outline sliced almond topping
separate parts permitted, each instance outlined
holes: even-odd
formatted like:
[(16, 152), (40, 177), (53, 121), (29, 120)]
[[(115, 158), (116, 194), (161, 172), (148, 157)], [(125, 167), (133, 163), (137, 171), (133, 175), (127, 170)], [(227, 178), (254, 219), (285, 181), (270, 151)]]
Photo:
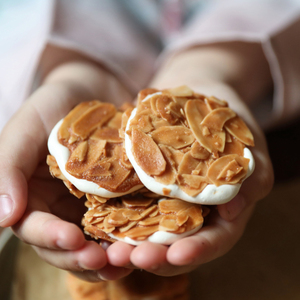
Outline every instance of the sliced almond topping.
[(162, 189), (163, 195), (168, 196), (171, 192), (171, 190), (167, 188), (164, 188)]
[(71, 161), (76, 161), (83, 162), (85, 160), (88, 148), (88, 142), (86, 141), (82, 142), (81, 142), (72, 153), (69, 159)]
[(235, 154), (239, 154), (237, 155), (242, 156), (244, 155), (244, 151), (245, 145), (241, 142), (235, 138), (233, 136), (230, 143), (226, 143), (224, 151), (222, 154), (222, 155)]
[(229, 108), (227, 107), (223, 107), (225, 108), (217, 108), (213, 110), (208, 114), (204, 118), (201, 123), (202, 126), (206, 126), (210, 129), (213, 129), (217, 131), (221, 131), (225, 122), (231, 119), (236, 116), (236, 113)]
[(163, 216), (161, 215), (159, 215), (155, 217), (150, 217), (146, 219), (139, 222), (139, 225), (144, 226), (149, 226), (158, 225)]
[(124, 148), (123, 149), (122, 156), (121, 161), (120, 161), (123, 166), (128, 169), (132, 169), (133, 167), (131, 163), (128, 158), (128, 157)]
[(191, 150), (190, 155), (194, 158), (204, 160), (208, 158), (210, 154), (205, 148), (200, 145), (198, 141), (194, 142), (191, 148)]
[(194, 158), (191, 154), (191, 150), (190, 152), (185, 153), (181, 162), (179, 166), (178, 167), (178, 174), (192, 174), (193, 170), (195, 170), (199, 163), (199, 160)]
[(152, 132), (151, 131), (151, 136), (153, 139), (157, 144), (161, 144), (168, 145), (176, 149), (179, 149), (187, 146), (193, 143), (195, 139), (192, 133), (189, 129), (182, 126), (165, 126), (157, 129)]
[(110, 171), (111, 163), (107, 162), (108, 163), (100, 163), (94, 166), (87, 171), (87, 174), (92, 177), (111, 177), (112, 175), (112, 173)]
[(160, 175), (165, 170), (166, 166), (166, 162), (159, 148), (155, 142), (149, 136), (138, 129), (132, 128), (132, 152), (136, 162), (143, 170), (146, 174), (150, 175)]
[(177, 88), (173, 88), (166, 90), (169, 92), (174, 96), (181, 97), (189, 97), (194, 95), (193, 90), (191, 90), (188, 86), (182, 85), (184, 86), (175, 87)]
[(91, 101), (89, 102), (83, 102), (76, 106), (64, 119), (62, 124), (59, 129), (58, 134), (58, 138), (59, 140), (67, 142), (68, 141), (70, 137), (70, 133), (69, 129), (72, 123), (80, 117), (81, 115), (89, 110), (93, 109), (93, 107), (97, 106), (101, 103), (98, 101)]
[(154, 128), (151, 122), (149, 115), (141, 115), (138, 119), (138, 121), (137, 128), (141, 129), (143, 132), (147, 133), (153, 130)]
[[(217, 186), (224, 184), (234, 184), (238, 182), (246, 176), (248, 167), (249, 159), (240, 156), (235, 154), (230, 155), (222, 156), (211, 164), (207, 172), (208, 178)], [(229, 177), (226, 176), (229, 175)]]
[(92, 139), (99, 140), (104, 140), (108, 142), (115, 143), (122, 143), (123, 141), (123, 139), (119, 137), (119, 131), (117, 128), (103, 127), (105, 128), (100, 128), (95, 131), (91, 136), (90, 138)]
[(122, 233), (126, 232), (137, 225), (138, 222), (136, 221), (133, 221), (129, 222), (125, 225), (118, 228), (120, 233)]
[(171, 125), (175, 124), (178, 120), (178, 118), (176, 115), (172, 114), (169, 106), (168, 105), (173, 102), (172, 98), (164, 94), (162, 94), (157, 98), (156, 105), (157, 111), (164, 120), (168, 121)]
[(131, 221), (137, 221), (141, 219), (141, 216), (140, 215), (136, 210), (124, 209), (122, 213), (123, 213), (124, 217)]
[(205, 98), (205, 101), (208, 106), (211, 109), (209, 110), (213, 110), (217, 108), (223, 107), (227, 107), (228, 105), (227, 101), (221, 100), (213, 96), (212, 96), (208, 98)]
[(127, 236), (130, 238), (135, 239), (143, 240), (157, 231), (158, 231), (158, 225), (153, 225), (155, 226), (136, 227), (129, 230), (126, 235)]
[(122, 115), (121, 128), (119, 130), (119, 136), (124, 139), (125, 137), (125, 132), (128, 120), (131, 114), (133, 109), (131, 108), (127, 109)]
[(143, 218), (154, 212), (157, 208), (157, 205), (154, 205), (150, 207), (145, 210), (140, 214), (142, 218)]
[(176, 215), (176, 223), (179, 225), (177, 226), (181, 226), (186, 223), (189, 217), (188, 212), (187, 214), (187, 209), (183, 209), (179, 211)]
[(170, 126), (170, 123), (167, 121), (163, 119), (159, 118), (152, 118), (152, 125), (153, 125), (155, 129), (157, 129), (164, 126)]
[[(118, 111), (109, 121), (106, 125), (107, 127), (112, 128), (119, 130), (121, 128), (122, 124), (122, 117), (123, 113), (120, 111)], [(129, 109), (127, 108), (133, 109), (133, 107), (134, 106), (130, 105), (126, 108)]]
[(147, 199), (143, 198), (145, 199), (135, 198), (122, 198), (122, 203), (123, 203), (125, 207), (132, 208), (141, 207), (146, 208), (150, 206), (152, 204), (153, 200), (154, 199)]
[(110, 225), (117, 226), (117, 227), (120, 226), (124, 225), (128, 223), (128, 218), (123, 214), (123, 210), (120, 209), (120, 210), (115, 211), (110, 213), (110, 214), (107, 221)]
[(180, 211), (180, 210), (185, 209), (193, 205), (193, 204), (188, 202), (177, 199), (169, 199), (167, 200), (162, 200), (158, 202), (159, 211), (164, 214), (168, 214)]
[(245, 144), (249, 146), (254, 146), (254, 140), (253, 136), (251, 132), (243, 120), (238, 116), (236, 116), (236, 117), (227, 121), (224, 125), (224, 126), (229, 133), (239, 140)]
[(180, 176), (182, 179), (182, 183), (187, 185), (192, 188), (197, 189), (199, 189), (202, 184), (204, 183), (206, 187), (207, 183), (207, 181), (205, 177), (203, 176), (193, 175), (187, 174), (183, 174)]
[(110, 233), (114, 231), (115, 230), (115, 226), (111, 224), (108, 222), (109, 218), (107, 217), (106, 217), (103, 222), (103, 228), (102, 230), (106, 233)]
[(73, 132), (83, 139), (86, 139), (92, 130), (102, 126), (105, 123), (115, 115), (116, 111), (116, 109), (114, 105), (107, 103), (100, 103), (100, 104), (87, 111), (80, 116), (71, 126)]
[(205, 130), (203, 131), (203, 127), (201, 124), (207, 112), (207, 108), (204, 102), (200, 100), (191, 100), (186, 103), (185, 110), (187, 119), (190, 127), (194, 135), (200, 144), (210, 152), (217, 150), (222, 152), (224, 150), (225, 142), (225, 131), (214, 131), (213, 129), (209, 130), (209, 135), (207, 135)]
[(153, 88), (149, 88), (141, 90), (138, 94), (138, 100), (139, 102), (145, 99), (147, 96), (155, 93), (159, 91), (158, 90)]
[(178, 230), (179, 228), (179, 227), (176, 221), (176, 216), (172, 215), (167, 215), (162, 217), (159, 223), (159, 230), (162, 231), (166, 231), (173, 232)]
[(201, 207), (193, 206), (192, 206), (188, 208), (186, 212), (189, 216), (189, 218), (188, 222), (191, 230), (203, 224), (204, 219), (203, 219)]

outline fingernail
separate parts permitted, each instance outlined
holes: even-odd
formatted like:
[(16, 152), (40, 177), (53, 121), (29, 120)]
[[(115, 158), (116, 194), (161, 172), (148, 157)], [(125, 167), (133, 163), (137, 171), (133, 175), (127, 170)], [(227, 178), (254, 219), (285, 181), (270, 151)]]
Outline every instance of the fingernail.
[(12, 214), (13, 208), (13, 202), (10, 197), (11, 196), (5, 195), (1, 195), (0, 198), (0, 223), (4, 221)]
[(244, 209), (246, 205), (246, 202), (243, 196), (242, 197), (241, 195), (236, 197), (226, 204), (226, 208), (228, 216), (228, 219), (231, 221), (238, 217), (240, 214)]

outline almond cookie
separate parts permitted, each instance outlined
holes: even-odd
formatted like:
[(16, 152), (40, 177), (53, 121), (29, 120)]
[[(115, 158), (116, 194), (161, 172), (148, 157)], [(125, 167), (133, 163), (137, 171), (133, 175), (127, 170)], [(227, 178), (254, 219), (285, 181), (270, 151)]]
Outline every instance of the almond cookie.
[(210, 210), (206, 207), (173, 198), (164, 199), (146, 189), (143, 189), (135, 193), (112, 199), (100, 200), (92, 195), (87, 194), (87, 200), (85, 204), (89, 209), (84, 216), (82, 223), (85, 233), (96, 239), (103, 239), (112, 242), (120, 240), (133, 245), (138, 245), (144, 241), (148, 241), (165, 245), (169, 245), (182, 238), (195, 233), (201, 229), (205, 217)]
[(254, 159), (248, 147), (255, 146), (252, 134), (245, 123), (233, 110), (228, 107), (228, 103), (215, 97), (209, 97), (195, 93), (186, 86), (160, 91), (153, 89), (142, 90), (139, 94), (137, 108), (133, 110), (129, 118), (125, 132), (125, 148), (128, 157), (143, 184), (154, 193), (195, 203), (214, 205), (229, 202), (238, 192), (242, 183), (254, 170)]
[[(123, 117), (126, 105), (118, 111), (114, 105), (94, 100), (95, 101), (84, 102), (75, 107), (70, 113), (53, 128), (48, 141), (48, 147), (51, 155), (47, 161), (50, 166), (50, 170), (53, 176), (57, 177), (63, 180), (72, 193), (79, 197), (86, 193), (108, 198), (115, 197), (133, 192), (143, 186), (127, 157), (123, 144), (123, 139), (119, 133), (122, 128), (122, 122), (127, 119)], [(132, 107), (127, 105), (128, 112), (132, 111)]]

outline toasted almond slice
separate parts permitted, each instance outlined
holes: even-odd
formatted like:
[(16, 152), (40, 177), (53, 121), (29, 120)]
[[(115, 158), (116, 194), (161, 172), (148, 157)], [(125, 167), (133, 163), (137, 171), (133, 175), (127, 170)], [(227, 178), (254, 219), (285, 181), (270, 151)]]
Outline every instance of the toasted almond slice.
[(174, 96), (179, 97), (190, 97), (194, 95), (193, 90), (191, 90), (188, 86), (184, 85), (177, 87), (166, 90)]
[(193, 143), (195, 139), (192, 132), (188, 128), (181, 126), (165, 126), (157, 129), (151, 132), (151, 136), (156, 143), (158, 144), (162, 144), (170, 146), (176, 149), (179, 149), (187, 146)]
[(204, 102), (200, 100), (191, 100), (186, 103), (185, 110), (187, 119), (190, 127), (194, 135), (200, 144), (210, 152), (218, 151), (222, 152), (224, 150), (225, 142), (225, 131), (218, 131), (212, 130), (214, 129), (209, 130), (209, 136), (202, 130), (208, 127), (206, 126), (202, 126), (201, 124), (207, 112), (207, 108)]
[[(217, 186), (224, 184), (234, 184), (238, 182), (246, 176), (248, 168), (249, 159), (240, 156), (236, 154), (226, 155), (221, 157), (212, 163), (207, 171), (207, 175), (210, 180)], [(244, 169), (243, 170), (239, 170), (237, 174), (234, 175), (230, 172), (236, 172), (237, 164)], [(226, 176), (224, 179), (221, 174), (226, 174), (229, 170), (230, 179)], [(232, 161), (236, 161), (233, 164)], [(230, 168), (233, 167), (233, 169)]]
[(173, 102), (173, 99), (170, 97), (164, 94), (157, 96), (156, 106), (157, 112), (160, 114), (161, 118), (167, 121), (172, 125), (176, 123), (178, 121), (178, 117), (176, 115), (172, 114), (170, 109), (169, 104)]
[(210, 109), (211, 110), (213, 110), (217, 108), (223, 107), (227, 107), (228, 105), (227, 101), (221, 100), (213, 96), (207, 98), (206, 98), (205, 97), (205, 102)]
[(191, 154), (191, 151), (185, 153), (179, 166), (178, 167), (178, 174), (192, 174), (193, 170), (195, 170), (197, 167), (199, 163), (199, 160), (194, 158)]
[(132, 169), (133, 167), (131, 163), (128, 158), (128, 157), (124, 148), (123, 148), (121, 161), (120, 162), (124, 167), (128, 169)]
[(115, 106), (109, 103), (100, 103), (99, 105), (87, 111), (80, 116), (76, 121), (72, 123), (71, 128), (73, 132), (83, 139), (86, 139), (93, 129), (100, 127), (114, 116), (116, 112), (116, 110)]
[(145, 100), (143, 99), (147, 97), (147, 96), (158, 92), (158, 90), (153, 88), (148, 88), (141, 90), (138, 94), (138, 101), (140, 104), (140, 101)]
[(96, 217), (98, 218), (94, 218), (91, 222), (88, 222), (93, 225), (96, 224), (97, 224), (103, 221), (104, 219), (104, 217)]
[(237, 139), (233, 137), (230, 143), (226, 143), (224, 151), (222, 154), (222, 155), (235, 154), (239, 154), (237, 155), (242, 156), (244, 155), (244, 151), (245, 145)]
[(109, 218), (110, 217), (106, 217), (103, 222), (103, 228), (102, 230), (106, 233), (110, 233), (114, 231), (115, 230), (115, 226), (113, 225), (108, 222)]
[(133, 221), (137, 221), (141, 219), (141, 217), (139, 213), (135, 210), (129, 209), (124, 209), (123, 212), (124, 218), (125, 216), (128, 220)]
[(150, 104), (152, 111), (153, 112), (155, 116), (159, 116), (160, 115), (157, 109), (156, 104), (157, 100), (159, 96), (160, 95), (156, 95), (150, 98)]
[[(238, 164), (236, 160), (233, 160), (229, 162), (219, 174), (217, 178), (219, 180), (225, 180), (231, 182), (233, 177), (238, 174), (243, 170), (243, 167)], [(238, 180), (237, 181), (238, 183)]]
[(175, 169), (177, 170), (184, 156), (184, 152), (183, 154), (182, 150), (177, 150), (171, 147), (164, 145), (159, 145), (160, 148), (162, 152), (166, 158)]
[(232, 135), (239, 140), (245, 144), (249, 146), (254, 146), (254, 140), (253, 136), (251, 132), (243, 120), (238, 116), (236, 116), (236, 117), (229, 120), (224, 124), (225, 129)]
[(119, 136), (124, 139), (125, 137), (125, 132), (128, 120), (131, 114), (133, 109), (132, 108), (128, 108), (122, 115), (121, 128), (119, 130)]
[(138, 207), (142, 208), (146, 208), (150, 206), (152, 204), (153, 200), (151, 199), (141, 198), (143, 199), (137, 198), (122, 198), (122, 202), (125, 207), (132, 208)]
[(207, 183), (207, 181), (205, 177), (204, 176), (194, 175), (187, 174), (183, 174), (179, 176), (182, 180), (182, 184), (188, 185), (190, 187), (194, 189), (199, 189), (202, 184), (204, 183), (206, 187)]
[(99, 163), (92, 167), (87, 171), (87, 174), (92, 177), (111, 177), (112, 175), (111, 170), (110, 172), (111, 164), (112, 163), (106, 162), (102, 163)]
[(178, 178), (179, 185), (181, 190), (187, 194), (188, 195), (192, 197), (194, 197), (198, 195), (198, 194), (202, 192), (207, 185), (207, 183), (203, 181), (200, 186), (199, 188), (193, 188), (185, 184), (184, 183), (184, 182), (181, 175), (179, 175)]
[(75, 150), (72, 153), (69, 159), (69, 161), (73, 161), (83, 162), (85, 159), (87, 154), (88, 148), (88, 142), (86, 141), (79, 143)]
[(188, 212), (187, 214), (187, 209), (183, 209), (179, 211), (178, 211), (176, 215), (176, 222), (178, 226), (182, 226), (185, 222), (186, 223), (189, 217)]
[(177, 175), (175, 167), (174, 169), (171, 164), (166, 159), (166, 166), (165, 170), (161, 175), (155, 176), (154, 177), (155, 181), (165, 185), (174, 184), (176, 180), (176, 175)]
[(176, 221), (176, 216), (172, 215), (166, 215), (164, 216), (163, 216), (159, 223), (159, 230), (162, 231), (166, 231), (173, 232), (178, 230), (179, 228), (179, 227)]
[(138, 222), (136, 221), (132, 221), (130, 222), (129, 222), (125, 225), (118, 228), (120, 233), (122, 233), (126, 232), (132, 228), (137, 225)]
[(115, 128), (105, 127), (104, 128), (100, 128), (95, 131), (91, 136), (90, 138), (96, 140), (106, 140), (107, 142), (116, 143), (122, 143), (123, 141), (123, 139), (119, 137), (119, 130)]
[(159, 118), (153, 118), (152, 116), (152, 124), (155, 129), (157, 129), (164, 126), (170, 126), (170, 123), (167, 121), (163, 119)]
[(98, 140), (100, 141), (93, 140), (95, 141), (90, 141), (89, 148), (89, 150), (87, 154), (87, 161), (91, 163), (93, 162), (93, 163), (97, 161), (102, 157), (100, 156), (106, 156), (106, 151), (105, 151), (107, 143), (107, 141), (103, 140)]
[(67, 142), (70, 138), (70, 134), (69, 129), (72, 123), (80, 117), (81, 115), (99, 105), (100, 105), (100, 102), (95, 100), (96, 101), (83, 102), (76, 106), (64, 119), (62, 124), (59, 129), (58, 134), (58, 140), (63, 141)]
[(149, 226), (158, 225), (163, 216), (161, 215), (160, 215), (153, 217), (149, 217), (139, 222), (139, 225), (144, 226)]
[(137, 118), (137, 128), (141, 129), (143, 132), (147, 133), (153, 130), (154, 128), (151, 122), (149, 115), (142, 115)]
[(119, 209), (119, 210), (111, 212), (109, 216), (107, 217), (107, 221), (109, 224), (117, 227), (122, 226), (128, 223), (128, 219), (123, 213), (123, 209)]
[(80, 199), (84, 194), (84, 193), (78, 190), (70, 181), (66, 180), (63, 181), (66, 186), (69, 190), (71, 194), (72, 194), (78, 198)]
[(146, 174), (150, 175), (159, 175), (165, 171), (166, 166), (166, 162), (159, 148), (152, 138), (140, 130), (133, 128), (132, 131), (132, 153), (137, 163), (143, 170)]
[(192, 146), (191, 149), (190, 155), (194, 158), (204, 160), (208, 158), (210, 154), (204, 147), (202, 147), (198, 141), (195, 141)]
[[(111, 128), (113, 128), (119, 130), (121, 128), (122, 122), (122, 117), (123, 113), (119, 111), (115, 113), (115, 114), (109, 121), (105, 126)], [(133, 108), (130, 104), (127, 108), (127, 109), (129, 108), (133, 109)]]
[(126, 235), (130, 238), (137, 240), (138, 239), (143, 240), (157, 231), (158, 231), (158, 225), (153, 225), (155, 226), (137, 227), (133, 228), (128, 231)]
[(144, 218), (152, 213), (157, 209), (157, 205), (153, 205), (147, 208), (147, 209), (140, 213), (141, 217)]
[(202, 211), (201, 207), (193, 206), (192, 206), (187, 209), (187, 214), (189, 215), (189, 219), (188, 221), (190, 229), (191, 230), (201, 225), (201, 223), (202, 225), (204, 220), (202, 215)]
[(171, 191), (171, 190), (167, 188), (164, 188), (162, 189), (163, 195), (167, 196), (170, 195)]
[(183, 209), (185, 209), (193, 205), (195, 205), (194, 204), (184, 201), (177, 199), (169, 199), (167, 200), (163, 200), (159, 201), (158, 206), (160, 212), (164, 214), (167, 214), (177, 212)]
[(201, 123), (202, 126), (206, 126), (210, 129), (213, 129), (217, 131), (221, 131), (226, 121), (230, 120), (231, 119), (236, 116), (236, 113), (228, 107), (223, 107), (225, 108), (217, 108), (213, 110), (208, 114), (204, 118)]

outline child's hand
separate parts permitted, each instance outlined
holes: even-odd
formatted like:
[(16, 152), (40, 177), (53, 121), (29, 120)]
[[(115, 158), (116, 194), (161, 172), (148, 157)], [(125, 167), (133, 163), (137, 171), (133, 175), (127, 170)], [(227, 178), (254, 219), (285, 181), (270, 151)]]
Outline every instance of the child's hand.
[[(46, 162), (48, 136), (54, 125), (62, 118), (77, 104), (82, 101), (99, 98), (104, 101), (112, 101), (120, 92), (121, 99), (130, 100), (129, 94), (108, 77), (104, 81), (103, 74), (94, 67), (82, 64), (72, 64), (62, 67), (50, 76), (46, 83), (42, 86), (30, 97), (19, 111), (5, 127), (0, 137), (0, 189), (1, 201), (5, 206), (3, 212), (7, 213), (6, 217), (0, 222), (1, 227), (12, 226), (15, 233), (21, 240), (32, 245), (41, 258), (57, 267), (75, 272), (85, 279), (93, 281), (102, 279), (100, 277), (115, 279), (130, 273), (130, 270), (114, 267), (107, 265), (106, 253), (97, 242), (86, 240), (82, 231), (78, 226), (85, 211), (84, 200), (75, 198), (61, 182), (51, 177)], [(95, 92), (89, 88), (95, 78), (99, 80), (98, 87), (103, 82), (103, 94)], [(113, 89), (110, 94), (107, 80), (111, 80), (111, 85)]]

